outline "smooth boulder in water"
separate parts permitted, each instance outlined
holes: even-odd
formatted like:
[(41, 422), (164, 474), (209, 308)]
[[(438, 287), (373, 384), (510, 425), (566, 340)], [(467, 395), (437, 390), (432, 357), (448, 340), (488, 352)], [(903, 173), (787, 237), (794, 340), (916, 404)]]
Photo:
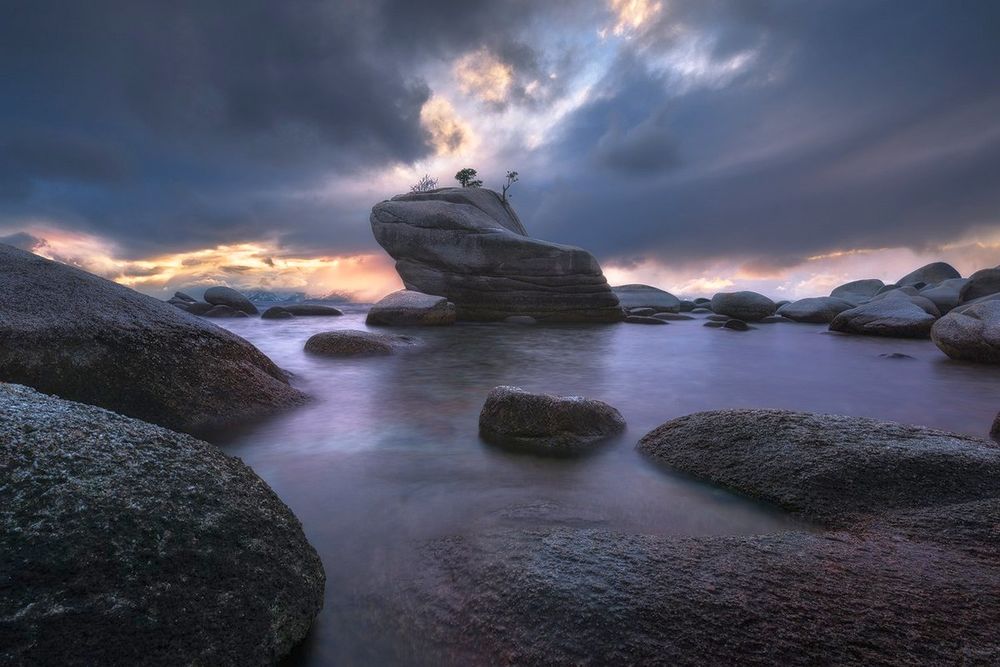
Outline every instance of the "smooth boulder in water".
[(276, 662), (305, 636), (322, 605), (325, 577), (322, 564), (293, 513), (249, 467), (209, 443), (109, 411), (48, 396), (19, 385), (0, 383), (0, 570), (4, 581), (0, 589), (0, 662), (6, 664), (69, 665), (259, 665)]
[(23, 384), (61, 397), (95, 405), (181, 431), (197, 433), (235, 425), (302, 403), (304, 395), (289, 386), (286, 374), (250, 343), (227, 331), (165, 303), (89, 273), (4, 245), (0, 249), (0, 380)]
[(480, 434), (487, 442), (545, 453), (572, 453), (624, 430), (626, 421), (615, 408), (601, 401), (575, 396), (560, 396), (528, 392), (518, 387), (501, 386), (493, 389), (487, 397), (479, 417)]
[(870, 302), (840, 313), (831, 322), (829, 328), (832, 331), (865, 335), (906, 338), (927, 338), (936, 319), (922, 308), (906, 299), (894, 298)]
[(261, 316), (261, 320), (271, 320), (294, 319), (295, 315), (283, 307), (277, 306), (272, 306), (263, 312)]
[(975, 304), (963, 309), (959, 312), (953, 311), (935, 322), (931, 330), (931, 337), (937, 347), (950, 357), (954, 359), (983, 363), (1000, 364), (1000, 299)]
[(343, 357), (392, 355), (397, 349), (413, 346), (416, 342), (412, 337), (377, 333), (358, 330), (338, 330), (318, 333), (309, 338), (304, 347), (305, 352), (322, 356)]
[(202, 316), (209, 318), (244, 318), (249, 317), (245, 311), (238, 310), (226, 305), (215, 305), (203, 313)]
[(344, 314), (340, 309), (330, 306), (318, 304), (289, 304), (282, 307), (288, 312), (296, 316), (316, 317), (331, 316), (340, 316)]
[(668, 322), (661, 318), (654, 317), (651, 315), (629, 315), (625, 317), (624, 322), (630, 324), (661, 325), (667, 324)]
[(595, 257), (583, 249), (530, 238), (512, 208), (496, 193), (483, 188), (445, 188), (432, 191), (399, 195), (375, 205), (369, 218), (376, 241), (396, 260), (396, 270), (407, 289), (445, 297), (456, 306), (456, 315), (459, 320), (501, 321), (512, 315), (528, 315), (540, 321), (567, 322), (617, 322), (623, 319), (622, 310)]
[(782, 316), (798, 322), (813, 323), (829, 323), (840, 313), (855, 307), (852, 303), (836, 297), (817, 297), (815, 298), (804, 298), (784, 305), (779, 308), (777, 313)]
[(649, 308), (656, 312), (680, 312), (681, 302), (677, 297), (663, 290), (643, 284), (628, 284), (611, 287), (613, 291), (617, 296), (622, 307), (630, 311), (637, 308)]
[(776, 310), (775, 303), (769, 298), (753, 291), (742, 291), (729, 293), (716, 293), (711, 300), (711, 309), (715, 313), (746, 321), (752, 321), (759, 320), (774, 314)]
[(456, 318), (455, 305), (442, 297), (404, 289), (389, 294), (373, 305), (367, 314), (366, 323), (371, 326), (438, 326), (455, 324)]
[(206, 302), (216, 306), (226, 306), (250, 315), (258, 314), (258, 309), (254, 306), (246, 296), (234, 289), (224, 286), (215, 286), (206, 290), (203, 297)]

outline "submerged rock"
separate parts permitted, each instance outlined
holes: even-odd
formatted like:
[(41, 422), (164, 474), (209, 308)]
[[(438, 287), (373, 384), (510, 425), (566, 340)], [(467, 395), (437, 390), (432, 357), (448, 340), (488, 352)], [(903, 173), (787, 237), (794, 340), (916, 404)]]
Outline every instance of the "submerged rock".
[(286, 311), (296, 316), (340, 316), (344, 313), (337, 308), (328, 305), (310, 304), (291, 304), (283, 306)]
[(245, 313), (249, 315), (257, 314), (258, 310), (243, 294), (231, 288), (224, 286), (216, 286), (206, 290), (204, 294), (204, 301), (215, 306), (225, 306)]
[(910, 338), (929, 338), (931, 328), (936, 318), (906, 299), (884, 299), (865, 304), (842, 312), (835, 317), (829, 327), (831, 331), (879, 336)]
[(627, 315), (646, 316), (650, 316), (654, 315), (657, 311), (653, 308), (647, 307), (639, 307), (633, 308), (626, 309)]
[(286, 375), (256, 348), (238, 336), (165, 303), (80, 270), (0, 244), (0, 380), (29, 385), (44, 392), (106, 408), (181, 431), (196, 432), (240, 424), (301, 402), (305, 396), (288, 385)]
[(883, 353), (879, 355), (881, 358), (892, 359), (915, 359), (910, 355), (902, 353), (895, 352), (893, 353)]
[(676, 313), (663, 312), (653, 314), (652, 317), (667, 321), (689, 321), (697, 319), (689, 315)]
[(723, 323), (723, 328), (736, 331), (747, 331), (753, 328), (743, 321), (738, 319), (730, 319)]
[(433, 326), (454, 324), (456, 317), (455, 305), (442, 297), (404, 289), (391, 293), (372, 306), (367, 315), (366, 324), (374, 326)]
[(663, 325), (668, 323), (664, 319), (651, 316), (639, 315), (628, 315), (623, 322), (633, 324), (640, 324)]
[(766, 296), (750, 291), (743, 291), (730, 293), (718, 293), (712, 297), (711, 308), (715, 313), (746, 321), (755, 321), (774, 314), (776, 309), (774, 302)]
[(952, 312), (935, 322), (931, 330), (931, 337), (937, 347), (950, 357), (954, 359), (985, 363), (1000, 364), (1000, 299), (975, 304), (958, 312)]
[(411, 346), (415, 344), (415, 340), (411, 337), (376, 333), (358, 330), (340, 330), (319, 333), (312, 336), (308, 339), (304, 347), (306, 352), (319, 355), (339, 357), (356, 356), (386, 355), (393, 354), (397, 349)]
[(948, 280), (961, 278), (961, 274), (952, 266), (945, 262), (934, 262), (921, 267), (899, 279), (896, 284), (902, 286), (923, 283), (927, 285), (934, 285), (942, 282)]
[(370, 218), (375, 239), (396, 261), (396, 268), (407, 289), (443, 296), (456, 305), (458, 319), (494, 321), (513, 315), (529, 315), (541, 321), (621, 322), (623, 313), (594, 256), (582, 249), (529, 238), (512, 208), (494, 192), (481, 188), (446, 188), (428, 192), (403, 194), (375, 205)]
[(4, 572), (0, 608), (3, 623), (0, 662), (7, 664), (173, 665), (206, 664), (273, 664), (303, 638), (322, 605), (325, 577), (322, 564), (294, 515), (249, 467), (205, 442), (101, 409), (45, 396), (20, 385), (0, 384), (0, 568)]
[(616, 409), (601, 401), (574, 396), (569, 397), (529, 393), (517, 387), (501, 386), (493, 389), (488, 396), (480, 414), (479, 423), (480, 433), (485, 440), (492, 443), (530, 449), (545, 453), (568, 453), (625, 430), (625, 421)]
[(216, 305), (201, 314), (208, 318), (244, 318), (248, 317), (246, 312), (224, 305)]
[(621, 306), (629, 311), (639, 308), (648, 308), (655, 312), (680, 312), (681, 302), (677, 297), (663, 290), (643, 284), (626, 284), (612, 287), (613, 292), (618, 296)]
[(1000, 518), (1000, 449), (984, 440), (926, 429), (863, 419), (762, 410), (731, 410), (687, 416), (659, 427), (640, 441), (639, 450), (675, 470), (784, 507), (800, 516), (821, 522), (762, 535), (682, 536), (612, 532), (593, 522), (533, 523), (436, 539), (419, 551), (415, 573), (399, 598), (399, 618), (414, 636), (435, 638), (470, 664), (951, 664), (959, 654), (996, 662), (995, 628), (1000, 619), (1000, 553), (995, 536)]
[(797, 322), (816, 323), (829, 323), (840, 313), (855, 307), (851, 302), (835, 297), (819, 297), (815, 298), (805, 298), (781, 306), (778, 310), (778, 314)]

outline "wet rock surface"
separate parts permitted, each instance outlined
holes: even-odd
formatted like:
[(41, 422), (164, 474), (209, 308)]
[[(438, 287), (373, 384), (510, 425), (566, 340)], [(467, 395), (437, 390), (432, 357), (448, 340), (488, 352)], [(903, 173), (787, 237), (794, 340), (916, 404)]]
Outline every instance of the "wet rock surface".
[(317, 553), (306, 540), (297, 518), (250, 468), (206, 442), (100, 409), (43, 395), (27, 387), (0, 383), (0, 580), (0, 662), (7, 664), (96, 665), (273, 664), (304, 637), (323, 602), (325, 575)]
[(413, 337), (376, 333), (358, 330), (340, 330), (315, 334), (308, 339), (304, 347), (305, 351), (312, 354), (335, 357), (374, 356), (394, 354), (398, 349), (414, 346), (416, 342)]
[(453, 324), (456, 319), (456, 310), (454, 305), (443, 297), (403, 289), (388, 295), (372, 306), (367, 315), (366, 324), (373, 326), (436, 326)]

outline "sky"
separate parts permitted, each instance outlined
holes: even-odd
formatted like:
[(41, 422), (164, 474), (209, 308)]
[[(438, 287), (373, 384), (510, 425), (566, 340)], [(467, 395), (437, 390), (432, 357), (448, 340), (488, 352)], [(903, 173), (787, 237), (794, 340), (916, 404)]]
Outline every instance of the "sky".
[(611, 284), (642, 281), (688, 297), (751, 288), (780, 299), (818, 295), (847, 280), (872, 276), (891, 282), (925, 262), (946, 259), (965, 274), (1000, 263), (1000, 3), (990, 0), (447, 0), (115, 1), (64, 2), (0, 0), (0, 239), (165, 298), (178, 289), (216, 284), (372, 300), (401, 286), (389, 259), (373, 240), (368, 217), (372, 204), (406, 190), (425, 173), (450, 186), (459, 168), (474, 167), (487, 186), (498, 190), (507, 169), (520, 172), (511, 198), (531, 236), (586, 248), (599, 259)]

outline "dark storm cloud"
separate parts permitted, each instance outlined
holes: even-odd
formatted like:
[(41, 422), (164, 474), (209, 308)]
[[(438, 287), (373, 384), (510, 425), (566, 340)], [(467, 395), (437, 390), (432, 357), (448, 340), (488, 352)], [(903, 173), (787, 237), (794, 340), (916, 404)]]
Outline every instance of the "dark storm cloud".
[[(430, 149), (418, 115), (432, 91), (416, 73), (419, 54), (439, 56), (466, 48), (494, 26), (512, 26), (530, 13), (512, 14), (493, 3), (467, 2), (458, 13), (450, 3), (270, 1), (156, 3), (106, 0), (86, 3), (33, 2), (7, 7), (0, 23), (0, 97), (0, 223), (26, 217), (42, 217), (116, 238), (131, 255), (249, 239), (290, 231), (326, 228), (311, 240), (339, 241), (336, 206), (295, 197), (289, 190), (316, 188), (328, 174), (356, 174), (427, 155)], [(350, 248), (368, 240), (366, 208), (354, 203), (344, 241)]]
[(639, 254), (673, 262), (717, 256), (744, 257), (759, 269), (769, 256), (781, 256), (780, 267), (810, 255), (841, 248), (903, 246), (924, 248), (952, 241), (968, 230), (1000, 224), (1000, 40), (996, 39), (1000, 5), (988, 2), (837, 2), (820, 3), (744, 2), (672, 3), (674, 15), (718, 63), (749, 49), (753, 54), (750, 64), (723, 81), (710, 76), (695, 84), (656, 64), (685, 36), (660, 24), (637, 38), (600, 84), (596, 97), (564, 122), (564, 134), (548, 160), (562, 166), (556, 179), (522, 189), (533, 233), (589, 247), (603, 257), (634, 261)]

